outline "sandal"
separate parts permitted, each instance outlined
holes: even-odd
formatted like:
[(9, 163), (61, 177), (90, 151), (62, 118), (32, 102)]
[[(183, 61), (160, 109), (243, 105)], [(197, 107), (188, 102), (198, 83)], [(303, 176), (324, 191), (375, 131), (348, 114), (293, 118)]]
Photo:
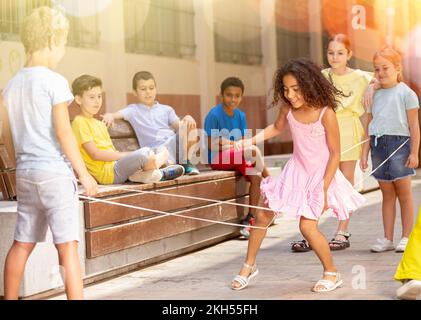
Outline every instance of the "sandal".
[[(343, 250), (350, 247), (350, 243), (349, 238), (351, 235), (350, 233), (342, 231), (340, 231), (336, 233), (335, 238), (334, 238), (329, 242), (329, 246), (332, 251), (341, 250)], [(346, 240), (338, 239), (338, 236), (343, 236), (345, 239)]]
[(304, 240), (296, 241), (291, 242), (291, 250), (294, 252), (307, 252), (311, 250), (313, 250), (312, 249), (308, 243), (307, 240), (303, 239)]
[[(334, 282), (330, 280), (322, 279), (318, 281), (312, 289), (313, 292), (319, 292), (317, 293), (324, 292), (329, 292), (334, 290), (343, 285), (343, 281), (339, 272), (325, 272), (322, 274), (329, 276), (336, 276), (336, 281)], [(319, 287), (319, 289), (315, 288)]]
[[(247, 263), (243, 263), (243, 268), (249, 269), (250, 273), (248, 277), (247, 277), (240, 275), (235, 276), (235, 277), (232, 281), (231, 285), (231, 289), (236, 290), (241, 290), (245, 288), (249, 285), (250, 280), (257, 276), (259, 272), (257, 268), (257, 265), (255, 264), (252, 266), (247, 264)], [(238, 287), (234, 287), (232, 283), (236, 282), (240, 284), (240, 286)]]

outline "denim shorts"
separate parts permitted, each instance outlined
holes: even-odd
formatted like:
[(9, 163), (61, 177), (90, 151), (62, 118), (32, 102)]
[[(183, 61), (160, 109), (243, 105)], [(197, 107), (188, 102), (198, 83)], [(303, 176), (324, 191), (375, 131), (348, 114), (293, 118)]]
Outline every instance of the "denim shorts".
[(407, 140), (408, 140), (391, 158), (372, 174), (378, 181), (387, 181), (391, 182), (396, 180), (415, 175), (415, 170), (404, 166), (410, 154), (410, 138), (406, 136), (385, 135), (380, 137), (370, 136), (371, 157), (373, 170), (377, 168), (394, 152)]
[(18, 213), (17, 222), (15, 233), (15, 240), (20, 242), (31, 243), (45, 242), (47, 229), (49, 226), (52, 233), (54, 243), (59, 244), (74, 241), (79, 241), (79, 213), (78, 192), (77, 183), (74, 177), (59, 174), (41, 170), (17, 170), (17, 193), (18, 205), (17, 209)]

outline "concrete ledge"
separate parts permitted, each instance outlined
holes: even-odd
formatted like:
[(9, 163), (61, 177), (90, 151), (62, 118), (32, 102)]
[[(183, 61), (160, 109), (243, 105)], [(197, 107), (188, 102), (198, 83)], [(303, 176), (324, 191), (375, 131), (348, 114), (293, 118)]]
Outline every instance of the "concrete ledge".
[[(63, 283), (60, 275), (58, 261), (57, 251), (54, 245), (50, 231), (48, 231), (46, 241), (37, 245), (28, 260), (22, 281), (20, 291), (20, 296), (25, 297), (63, 286)], [(17, 216), (17, 202), (0, 202), (0, 296), (4, 296), (4, 278), (3, 280), (4, 265), (7, 254), (13, 242)], [(85, 274), (85, 249), (83, 219), (83, 204), (80, 202), (80, 237), (81, 241), (79, 245), (79, 253), (81, 260), (82, 274)]]

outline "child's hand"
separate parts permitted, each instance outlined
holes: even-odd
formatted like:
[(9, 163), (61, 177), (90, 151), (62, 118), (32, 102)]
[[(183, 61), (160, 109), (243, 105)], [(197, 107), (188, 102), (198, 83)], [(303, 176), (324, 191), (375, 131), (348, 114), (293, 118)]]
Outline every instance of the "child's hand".
[(251, 147), (253, 144), (252, 138), (247, 139), (239, 140), (241, 141), (241, 145), (243, 149), (245, 149)]
[(113, 124), (114, 120), (114, 118), (112, 114), (111, 113), (107, 113), (104, 115), (100, 115), (101, 119), (102, 117), (102, 122), (108, 127), (109, 127)]
[(96, 181), (91, 175), (87, 173), (87, 174), (80, 176), (79, 179), (80, 182), (85, 189), (86, 190), (84, 194), (90, 197), (98, 193), (98, 186)]
[(417, 155), (411, 154), (410, 154), (406, 163), (405, 164), (406, 167), (413, 169), (417, 168), (419, 164), (419, 159)]
[(368, 157), (363, 156), (363, 158), (362, 156), (359, 164), (360, 168), (364, 173), (368, 167)]
[(233, 146), (235, 151), (241, 151), (243, 149), (242, 140), (238, 140), (240, 141), (235, 141), (233, 142)]
[(184, 117), (182, 121), (187, 128), (191, 130), (196, 128), (196, 121), (189, 115), (188, 115)]
[(362, 99), (362, 102), (365, 109), (366, 110), (372, 105), (373, 101), (374, 94), (376, 89), (376, 85), (375, 84), (371, 84), (366, 91)]

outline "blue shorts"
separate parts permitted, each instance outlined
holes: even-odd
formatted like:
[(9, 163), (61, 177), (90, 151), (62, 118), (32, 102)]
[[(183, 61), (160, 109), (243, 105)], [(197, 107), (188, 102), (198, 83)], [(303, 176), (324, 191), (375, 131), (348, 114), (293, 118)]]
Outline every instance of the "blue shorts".
[(407, 140), (408, 140), (391, 158), (372, 174), (378, 181), (388, 181), (390, 182), (410, 176), (412, 176), (416, 174), (414, 169), (406, 168), (405, 164), (410, 154), (410, 138), (406, 136), (385, 135), (378, 138), (376, 143), (376, 136), (370, 136), (371, 157), (373, 170), (375, 170), (380, 165)]

